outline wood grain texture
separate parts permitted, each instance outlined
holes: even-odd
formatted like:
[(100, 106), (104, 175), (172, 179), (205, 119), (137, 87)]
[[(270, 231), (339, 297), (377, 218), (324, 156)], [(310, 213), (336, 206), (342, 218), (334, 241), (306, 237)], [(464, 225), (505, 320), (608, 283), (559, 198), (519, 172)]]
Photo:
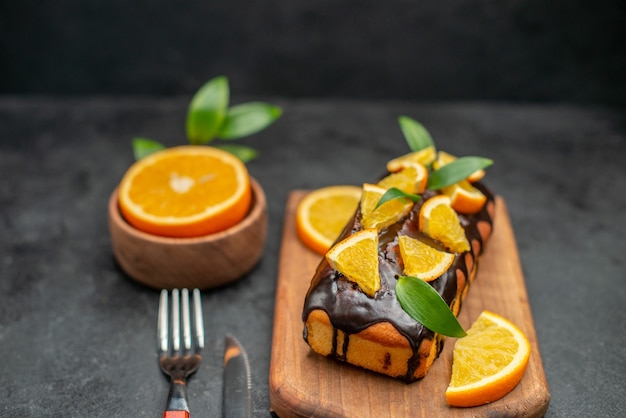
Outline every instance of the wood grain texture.
[(450, 379), (454, 338), (445, 341), (443, 350), (425, 378), (410, 384), (329, 359), (313, 352), (303, 340), (302, 308), (310, 280), (321, 258), (298, 241), (295, 231), (295, 209), (307, 191), (295, 191), (290, 194), (286, 207), (276, 295), (274, 332), (270, 370), (270, 409), (280, 417), (433, 417), (437, 416), (456, 417), (492, 416), (505, 417), (539, 417), (544, 415), (548, 407), (550, 396), (540, 354), (514, 236), (504, 200), (498, 196), (493, 234), (481, 259), (478, 274), (463, 305), (459, 319), (466, 330), (484, 309), (490, 310), (503, 316), (519, 326), (526, 334), (531, 344), (531, 357), (524, 377), (512, 392), (494, 403), (474, 408), (451, 408), (446, 404), (444, 394)]

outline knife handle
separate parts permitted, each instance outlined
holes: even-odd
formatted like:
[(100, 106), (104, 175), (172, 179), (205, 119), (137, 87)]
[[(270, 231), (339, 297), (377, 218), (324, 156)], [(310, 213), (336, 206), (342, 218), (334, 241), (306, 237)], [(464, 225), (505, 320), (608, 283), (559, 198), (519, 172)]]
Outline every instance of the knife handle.
[(188, 411), (165, 411), (163, 414), (163, 418), (190, 418), (190, 415)]

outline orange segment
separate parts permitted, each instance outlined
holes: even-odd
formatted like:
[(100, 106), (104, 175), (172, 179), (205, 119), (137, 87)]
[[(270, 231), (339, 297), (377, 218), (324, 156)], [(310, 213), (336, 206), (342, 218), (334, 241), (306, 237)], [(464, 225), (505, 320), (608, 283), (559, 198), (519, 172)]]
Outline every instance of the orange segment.
[(296, 213), (296, 228), (298, 236), (304, 244), (321, 255), (325, 254), (335, 241), (358, 207), (361, 194), (361, 188), (354, 186), (329, 186), (309, 192), (298, 205)]
[(204, 146), (181, 146), (166, 149), (150, 155), (134, 163), (125, 174), (119, 186), (119, 204), (120, 210), (126, 221), (138, 229), (151, 234), (173, 237), (192, 237), (205, 235), (224, 230), (241, 221), (247, 214), (251, 200), (251, 192), (249, 174), (244, 164), (232, 154), (216, 148)]
[(465, 214), (474, 214), (481, 210), (487, 200), (487, 198), (481, 191), (476, 188), (467, 180), (463, 180), (455, 184), (442, 188), (442, 192), (451, 198), (451, 205), (457, 212)]
[(419, 218), (421, 231), (430, 237), (440, 242), (452, 252), (461, 253), (469, 250), (470, 246), (457, 214), (452, 208), (450, 198), (445, 195), (437, 195), (427, 200), (426, 200), (420, 210)]
[(402, 167), (399, 171), (392, 173), (385, 177), (376, 184), (379, 186), (388, 189), (395, 187), (409, 194), (421, 194), (425, 190), (428, 178), (428, 172), (425, 166), (419, 163), (412, 163), (403, 163)]
[(426, 281), (431, 281), (437, 278), (447, 271), (454, 259), (454, 255), (446, 252), (440, 251), (423, 242), (413, 238), (404, 235), (399, 237), (399, 247), (404, 266), (404, 275), (416, 277)]
[(378, 265), (378, 233), (376, 229), (371, 228), (358, 231), (335, 245), (330, 249), (326, 255), (326, 259), (331, 267), (343, 274), (347, 279), (357, 284), (362, 291), (372, 298), (381, 286)]
[(513, 389), (522, 378), (526, 369), (530, 355), (530, 344), (523, 332), (512, 323), (504, 318), (488, 311), (484, 311), (478, 318), (467, 332), (467, 336), (457, 340), (453, 352), (453, 360), (452, 373), (450, 384), (446, 391), (446, 400), (451, 406), (469, 407), (489, 403), (501, 398)]
[(380, 199), (388, 189), (375, 185), (367, 183), (363, 185), (363, 192), (360, 205), (362, 216), (361, 222), (364, 228), (376, 228), (380, 230), (395, 223), (403, 217), (407, 215), (413, 206), (413, 202), (407, 198), (402, 198), (390, 200), (386, 202), (376, 209), (376, 206)]
[[(457, 159), (457, 157), (453, 155), (443, 151), (438, 151), (436, 159), (433, 164), (433, 168), (437, 169), (444, 165), (445, 165)], [(484, 177), (486, 173), (484, 170), (481, 169), (476, 171), (466, 178), (467, 180), (473, 183), (478, 181)]]
[(427, 166), (433, 163), (436, 157), (436, 151), (434, 146), (430, 146), (419, 151), (412, 152), (401, 156), (389, 161), (387, 164), (387, 169), (389, 172), (393, 172), (401, 170), (403, 166), (407, 163), (418, 163)]

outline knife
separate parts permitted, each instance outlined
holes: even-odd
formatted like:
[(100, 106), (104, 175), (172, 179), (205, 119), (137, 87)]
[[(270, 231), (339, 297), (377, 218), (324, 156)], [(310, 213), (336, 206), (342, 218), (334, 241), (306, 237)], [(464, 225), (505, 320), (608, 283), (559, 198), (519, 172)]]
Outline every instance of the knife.
[(239, 342), (234, 336), (227, 334), (225, 339), (223, 389), (223, 402), (222, 407), (223, 413), (223, 417), (234, 418), (252, 417), (251, 382), (249, 364), (246, 352)]

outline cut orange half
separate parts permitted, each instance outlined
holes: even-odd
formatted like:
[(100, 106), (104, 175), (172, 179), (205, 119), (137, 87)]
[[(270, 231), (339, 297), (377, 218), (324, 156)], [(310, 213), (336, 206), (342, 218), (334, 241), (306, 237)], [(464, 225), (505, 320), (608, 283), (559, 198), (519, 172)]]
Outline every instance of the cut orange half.
[(454, 254), (447, 253), (443, 251), (440, 251), (421, 241), (407, 236), (402, 235), (398, 237), (399, 243), (399, 247), (404, 267), (403, 273), (407, 276), (411, 276), (419, 278), (425, 281), (431, 281), (439, 277), (448, 270), (454, 259)]
[(354, 233), (332, 247), (326, 254), (326, 259), (331, 267), (343, 274), (347, 279), (357, 284), (364, 293), (371, 297), (381, 288), (378, 264), (378, 233), (376, 229), (365, 229)]
[(452, 252), (461, 253), (470, 250), (470, 246), (457, 214), (451, 206), (450, 198), (445, 195), (437, 195), (427, 200), (426, 200), (420, 210), (419, 221), (421, 231), (430, 237), (440, 242)]
[(150, 155), (134, 163), (125, 174), (119, 186), (119, 208), (125, 220), (138, 229), (151, 234), (172, 237), (193, 237), (206, 235), (227, 229), (241, 221), (248, 212), (251, 200), (250, 178), (245, 165), (232, 154), (214, 147), (202, 146), (182, 146), (165, 149)]
[(349, 186), (331, 186), (318, 189), (307, 194), (298, 205), (296, 213), (296, 230), (301, 241), (307, 246), (319, 254), (323, 255), (328, 251), (357, 209), (361, 195), (361, 187)]
[(403, 164), (400, 170), (392, 173), (380, 180), (377, 184), (379, 186), (388, 189), (394, 187), (399, 189), (406, 193), (413, 194), (422, 194), (426, 187), (428, 178), (428, 172), (425, 166), (419, 163), (408, 162)]
[(467, 336), (457, 340), (453, 350), (453, 359), (452, 374), (450, 384), (446, 391), (446, 401), (453, 406), (468, 407), (481, 405), (498, 400), (511, 391), (521, 380), (527, 367), (530, 355), (530, 344), (524, 333), (506, 318), (484, 310), (467, 332)]
[(451, 199), (451, 205), (453, 209), (460, 213), (467, 214), (474, 214), (481, 210), (487, 200), (487, 198), (480, 190), (475, 187), (467, 180), (463, 180), (455, 184), (442, 188), (441, 191)]
[(430, 146), (421, 150), (409, 153), (396, 158), (391, 160), (387, 164), (387, 169), (389, 172), (393, 172), (401, 170), (403, 166), (407, 163), (418, 163), (427, 166), (433, 163), (436, 157), (437, 153), (434, 146)]

